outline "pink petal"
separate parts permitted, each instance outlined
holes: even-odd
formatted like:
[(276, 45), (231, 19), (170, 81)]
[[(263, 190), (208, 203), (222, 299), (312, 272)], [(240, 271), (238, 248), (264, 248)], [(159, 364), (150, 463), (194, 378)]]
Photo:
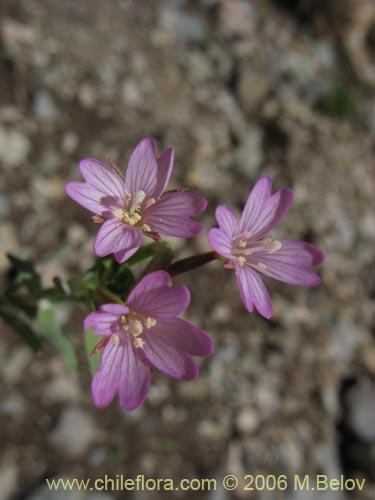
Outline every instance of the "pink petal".
[(255, 306), (259, 313), (264, 317), (268, 319), (272, 317), (272, 303), (268, 292), (264, 284), (258, 274), (245, 265), (243, 266), (236, 265), (236, 271), (237, 283), (239, 287), (242, 300), (247, 310), (252, 313)]
[(127, 301), (128, 304), (132, 306), (142, 300), (142, 295), (145, 293), (156, 289), (165, 288), (165, 289), (169, 288), (171, 281), (171, 277), (167, 272), (163, 271), (156, 271), (146, 275), (133, 289), (129, 295)]
[(171, 175), (173, 167), (174, 155), (174, 148), (169, 148), (162, 152), (157, 160), (158, 164), (158, 183), (156, 184), (155, 191), (153, 195), (156, 199), (165, 191)]
[(153, 327), (152, 331), (148, 332), (144, 335), (145, 339), (145, 343), (142, 349), (148, 359), (157, 369), (166, 374), (177, 379), (190, 380), (197, 378), (199, 371), (196, 363), (191, 356), (176, 350), (172, 344), (162, 336)]
[(125, 193), (125, 186), (124, 182), (119, 175), (106, 165), (97, 160), (89, 158), (86, 158), (80, 161), (79, 167), (82, 174), (87, 183), (98, 191), (102, 193), (102, 196), (112, 197), (123, 203)]
[(94, 244), (94, 250), (96, 255), (102, 257), (114, 252), (116, 260), (120, 263), (123, 262), (132, 256), (137, 251), (141, 244), (142, 240), (142, 231), (138, 228), (131, 227), (126, 225), (117, 219), (111, 219), (106, 221), (105, 221), (98, 231)]
[(127, 410), (133, 410), (143, 403), (147, 395), (149, 388), (151, 376), (151, 372), (150, 367), (141, 350), (134, 347), (132, 341), (127, 341), (123, 347), (123, 358), (121, 366), (121, 371), (119, 379), (119, 399), (121, 407)]
[(150, 226), (151, 230), (167, 236), (187, 238), (196, 236), (202, 232), (202, 227), (199, 222), (183, 217), (176, 216), (172, 214), (166, 216), (160, 217), (154, 214), (146, 216), (145, 222)]
[(316, 286), (321, 282), (321, 278), (313, 272), (304, 268), (319, 265), (324, 261), (324, 255), (319, 249), (312, 245), (303, 241), (285, 240), (280, 240), (282, 247), (272, 255), (265, 252), (260, 252), (255, 256), (267, 267), (258, 271), (274, 279), (291, 284), (309, 287)]
[(221, 229), (226, 233), (232, 238), (234, 234), (238, 232), (238, 220), (237, 216), (233, 210), (229, 206), (225, 205), (221, 205), (217, 207), (215, 214), (216, 219)]
[(149, 330), (149, 339), (151, 343), (155, 332), (163, 343), (168, 343), (176, 350), (187, 354), (199, 356), (209, 356), (213, 353), (214, 347), (210, 338), (200, 330), (190, 323), (179, 318), (174, 318), (174, 319), (158, 322), (156, 326)]
[(167, 193), (164, 193), (156, 203), (145, 210), (144, 213), (145, 218), (153, 217), (162, 218), (171, 214), (181, 217), (186, 217), (195, 216), (203, 212), (207, 206), (207, 201), (204, 197), (194, 193), (184, 192), (171, 192)]
[(190, 294), (188, 289), (182, 285), (175, 285), (171, 287), (159, 288), (148, 291), (127, 302), (130, 309), (134, 310), (143, 314), (159, 320), (167, 320), (177, 316), (188, 307), (190, 300)]
[(250, 229), (254, 238), (260, 238), (267, 234), (271, 230), (279, 224), (286, 214), (293, 201), (294, 197), (293, 191), (288, 188), (282, 188), (269, 198), (263, 207), (261, 213)]
[(103, 350), (98, 371), (94, 376), (92, 381), (91, 388), (94, 404), (98, 407), (104, 407), (110, 404), (118, 390), (124, 351), (123, 347), (119, 343), (117, 345), (110, 341)]
[(122, 314), (126, 314), (129, 310), (125, 305), (109, 304), (105, 304), (100, 307), (99, 311), (93, 312), (88, 315), (85, 319), (83, 325), (85, 329), (92, 327), (95, 334), (106, 336), (112, 334), (118, 330), (118, 322), (119, 318)]
[(269, 199), (271, 195), (272, 185), (272, 180), (268, 177), (261, 177), (256, 183), (249, 195), (249, 196), (240, 219), (240, 232), (244, 232), (246, 230), (252, 231), (252, 228), (256, 223), (262, 212), (264, 206)]
[(99, 191), (94, 187), (86, 183), (76, 182), (68, 182), (65, 187), (66, 192), (70, 198), (91, 212), (99, 215), (105, 218), (111, 218), (114, 210), (120, 207), (120, 203), (118, 199), (112, 195), (105, 194), (101, 191)]
[(222, 230), (217, 228), (214, 228), (209, 231), (208, 236), (208, 240), (210, 245), (213, 249), (216, 252), (220, 255), (229, 259), (233, 258), (232, 257), (232, 247), (233, 243), (230, 235)]
[(163, 152), (158, 161), (157, 156), (156, 144), (153, 138), (145, 138), (135, 148), (130, 158), (125, 178), (125, 183), (128, 192), (133, 195), (139, 191), (146, 192), (146, 199), (151, 198), (158, 198), (162, 192), (169, 180), (173, 164), (173, 151), (171, 148)]

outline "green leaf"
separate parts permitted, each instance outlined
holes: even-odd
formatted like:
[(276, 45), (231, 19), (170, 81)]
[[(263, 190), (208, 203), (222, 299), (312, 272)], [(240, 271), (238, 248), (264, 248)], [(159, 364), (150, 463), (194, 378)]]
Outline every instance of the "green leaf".
[(46, 339), (53, 343), (62, 356), (65, 362), (67, 367), (71, 373), (76, 374), (77, 372), (77, 361), (75, 352), (71, 342), (64, 334), (61, 328), (58, 320), (56, 316), (56, 308), (49, 301), (45, 300), (40, 302), (36, 321), (36, 325), (39, 333)]
[(89, 363), (90, 371), (93, 376), (97, 372), (99, 365), (101, 354), (100, 352), (94, 353), (96, 354), (91, 355), (97, 344), (100, 342), (101, 338), (94, 334), (92, 328), (88, 328), (84, 333), (85, 341), (85, 345)]
[(5, 303), (0, 303), (0, 315), (3, 319), (16, 333), (20, 335), (29, 346), (35, 351), (41, 347), (41, 343), (33, 326), (32, 319), (28, 316), (20, 309), (9, 304)]

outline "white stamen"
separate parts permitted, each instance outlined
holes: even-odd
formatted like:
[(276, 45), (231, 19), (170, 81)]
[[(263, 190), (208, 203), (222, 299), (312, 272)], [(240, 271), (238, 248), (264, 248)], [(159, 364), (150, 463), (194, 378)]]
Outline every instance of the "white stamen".
[(151, 199), (148, 199), (146, 203), (146, 207), (148, 207), (154, 204), (155, 203), (155, 199), (153, 198), (149, 198)]
[(144, 344), (144, 340), (143, 339), (138, 337), (134, 339), (133, 344), (135, 348), (142, 348)]
[(144, 232), (150, 232), (151, 230), (150, 226), (146, 224), (143, 224), (142, 229)]
[(149, 317), (147, 317), (145, 321), (145, 325), (147, 329), (148, 329), (156, 325), (157, 321), (153, 318)]
[(264, 263), (260, 262), (258, 264), (259, 269), (264, 270), (266, 269), (266, 265)]
[(120, 343), (120, 339), (118, 335), (113, 335), (112, 338), (112, 342), (114, 345), (118, 345)]
[(246, 238), (250, 238), (252, 235), (251, 231), (246, 230), (244, 233), (244, 234)]
[(246, 246), (246, 241), (240, 240), (239, 243), (239, 247), (241, 248), (245, 248)]
[(246, 259), (243, 257), (241, 256), (237, 258), (237, 261), (240, 266), (242, 266), (246, 263)]
[(125, 215), (125, 211), (124, 210), (120, 208), (116, 208), (113, 213), (114, 213), (115, 217), (121, 220), (122, 220)]

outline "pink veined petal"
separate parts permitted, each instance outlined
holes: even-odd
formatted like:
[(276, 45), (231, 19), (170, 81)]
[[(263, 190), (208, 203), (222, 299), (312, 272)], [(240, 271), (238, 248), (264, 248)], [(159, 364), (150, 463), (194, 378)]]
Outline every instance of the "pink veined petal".
[(157, 155), (156, 144), (153, 138), (145, 138), (138, 144), (131, 155), (125, 177), (125, 184), (128, 192), (133, 195), (139, 191), (146, 192), (146, 199), (153, 198), (158, 198), (169, 179), (173, 164), (173, 150), (170, 149), (165, 151), (158, 160)]
[(82, 174), (87, 183), (102, 193), (102, 196), (107, 196), (112, 197), (119, 201), (123, 205), (125, 194), (125, 186), (124, 182), (119, 175), (106, 165), (97, 160), (89, 158), (86, 158), (80, 161), (79, 167)]
[(155, 331), (155, 327), (144, 334), (145, 342), (142, 349), (148, 360), (155, 368), (168, 375), (177, 379), (190, 380), (197, 378), (199, 371), (197, 364), (190, 355), (181, 352), (175, 349), (174, 346), (165, 340), (164, 336), (159, 335), (158, 331)]
[(151, 343), (154, 333), (156, 332), (160, 340), (167, 344), (169, 343), (175, 350), (191, 355), (202, 356), (210, 356), (214, 350), (214, 345), (210, 338), (195, 326), (188, 322), (179, 318), (175, 318), (170, 320), (163, 320), (162, 322), (158, 322), (149, 332)]
[(313, 272), (304, 268), (319, 265), (324, 261), (324, 255), (319, 249), (312, 245), (302, 241), (284, 240), (280, 240), (282, 247), (272, 255), (262, 251), (257, 254), (257, 259), (265, 265), (265, 269), (259, 269), (259, 272), (272, 278), (290, 284), (311, 287), (316, 286), (321, 282), (321, 278)]
[(282, 188), (269, 198), (269, 199), (264, 205), (261, 213), (260, 213), (258, 218), (250, 229), (254, 238), (260, 238), (266, 235), (271, 230), (279, 224), (286, 214), (293, 201), (294, 197), (293, 191), (288, 188)]
[(136, 228), (126, 225), (117, 219), (111, 219), (106, 221), (105, 221), (98, 231), (94, 244), (94, 251), (97, 256), (102, 257), (114, 252), (116, 260), (120, 263), (123, 262), (132, 256), (137, 251), (141, 244), (142, 240), (142, 232), (140, 228)]
[(259, 275), (248, 267), (246, 265), (242, 266), (236, 265), (236, 271), (237, 283), (239, 287), (242, 300), (246, 308), (250, 313), (253, 312), (254, 306), (263, 317), (270, 319), (272, 315), (272, 304), (271, 299), (267, 290)]
[(74, 200), (74, 201), (93, 213), (101, 216), (105, 218), (111, 218), (114, 210), (122, 206), (118, 199), (114, 196), (109, 194), (103, 194), (103, 192), (98, 190), (94, 187), (86, 183), (72, 181), (66, 184), (65, 189), (68, 196)]
[(160, 217), (155, 213), (146, 215), (145, 220), (146, 224), (150, 226), (151, 230), (167, 236), (187, 238), (196, 236), (202, 232), (202, 227), (200, 223), (185, 217), (176, 216), (172, 213)]
[(118, 322), (119, 318), (122, 314), (126, 314), (129, 310), (126, 306), (114, 304), (105, 304), (100, 307), (99, 311), (93, 312), (88, 315), (85, 319), (83, 325), (85, 330), (90, 327), (92, 327), (95, 334), (106, 336), (113, 334), (114, 332), (118, 330)]
[(130, 302), (128, 301), (129, 308), (135, 311), (159, 320), (167, 320), (177, 316), (188, 307), (190, 300), (190, 294), (188, 288), (182, 285), (176, 285), (166, 288), (159, 288), (146, 292), (134, 299)]
[(167, 272), (163, 271), (156, 271), (146, 275), (137, 285), (133, 288), (128, 297), (127, 302), (132, 308), (134, 303), (135, 304), (142, 300), (142, 295), (147, 292), (157, 289), (165, 288), (165, 289), (169, 288), (171, 281), (171, 277)]
[(132, 342), (128, 340), (123, 344), (123, 357), (121, 367), (121, 371), (119, 379), (119, 399), (121, 407), (128, 411), (133, 410), (140, 406), (146, 398), (149, 388), (151, 376), (151, 369), (141, 350), (134, 347)]
[(271, 196), (272, 182), (269, 177), (261, 177), (256, 183), (249, 195), (249, 196), (240, 219), (239, 228), (240, 232), (248, 231), (252, 231), (252, 228), (257, 221), (262, 212), (264, 206)]
[(155, 192), (154, 190), (153, 196), (156, 200), (164, 192), (169, 182), (173, 167), (174, 155), (174, 148), (169, 148), (162, 152), (157, 160), (158, 164), (158, 181), (155, 187)]
[(216, 252), (220, 255), (229, 259), (233, 258), (232, 257), (232, 240), (229, 234), (218, 228), (214, 228), (209, 230), (208, 236), (208, 240), (210, 245), (213, 249)]
[(181, 217), (188, 217), (195, 216), (203, 212), (207, 206), (207, 200), (202, 196), (194, 193), (184, 192), (170, 192), (168, 193), (164, 193), (158, 201), (144, 211), (144, 216), (146, 219), (153, 218), (162, 219), (163, 217), (171, 215)]
[(119, 343), (117, 345), (110, 341), (103, 350), (98, 371), (94, 376), (92, 381), (91, 388), (94, 404), (98, 407), (104, 407), (110, 404), (118, 390), (120, 377), (121, 373), (121, 369), (123, 362), (124, 349)]
[(237, 216), (233, 210), (229, 206), (225, 205), (221, 205), (217, 207), (215, 214), (218, 223), (220, 228), (232, 238), (234, 234), (238, 232), (238, 220)]

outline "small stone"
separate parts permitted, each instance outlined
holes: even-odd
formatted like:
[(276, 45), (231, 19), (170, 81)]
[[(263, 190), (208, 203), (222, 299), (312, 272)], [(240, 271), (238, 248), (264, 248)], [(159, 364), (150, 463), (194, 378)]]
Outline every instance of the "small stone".
[(79, 89), (78, 93), (78, 97), (80, 102), (83, 107), (88, 109), (92, 109), (96, 106), (97, 100), (97, 93), (95, 87), (88, 83), (83, 83)]
[(210, 392), (210, 381), (208, 376), (201, 375), (198, 379), (194, 381), (182, 382), (178, 385), (178, 391), (182, 398), (193, 401), (196, 400), (201, 400), (205, 399), (209, 396)]
[(0, 162), (2, 162), (4, 167), (11, 168), (19, 166), (26, 161), (27, 157), (31, 150), (31, 143), (27, 136), (14, 129), (8, 130), (0, 125)]
[(9, 202), (7, 196), (4, 194), (0, 194), (0, 218), (5, 218), (9, 213)]
[(32, 357), (32, 353), (29, 347), (23, 346), (19, 346), (13, 352), (9, 354), (2, 360), (1, 367), (2, 374), (5, 380), (10, 384), (14, 384), (23, 377), (27, 367)]
[(91, 416), (81, 409), (73, 407), (68, 407), (61, 415), (56, 428), (55, 428), (50, 437), (52, 444), (65, 452), (68, 456), (77, 457), (82, 456), (94, 442), (96, 440), (98, 433), (94, 422)]
[(266, 75), (252, 69), (247, 66), (241, 69), (237, 89), (237, 93), (241, 104), (244, 110), (248, 113), (254, 112), (263, 102), (270, 88), (270, 82)]
[(0, 498), (5, 500), (12, 497), (16, 490), (18, 485), (18, 469), (17, 464), (13, 461), (4, 461), (0, 466)]
[(24, 398), (19, 394), (15, 393), (1, 399), (0, 406), (0, 415), (7, 416), (13, 418), (18, 418), (22, 417), (25, 413), (26, 403)]
[(56, 105), (51, 95), (47, 91), (42, 90), (36, 94), (33, 105), (33, 113), (35, 118), (40, 121), (47, 122), (52, 122), (56, 120), (58, 115), (58, 110)]
[(348, 410), (347, 415), (348, 423), (352, 430), (363, 440), (370, 442), (375, 440), (375, 427), (374, 423), (375, 411), (375, 390), (374, 385), (367, 379), (363, 379), (355, 386), (350, 389), (346, 399), (348, 406)]
[(51, 402), (77, 402), (79, 398), (79, 390), (75, 381), (67, 376), (60, 375), (49, 382), (45, 388), (44, 395), (47, 400)]
[(67, 154), (71, 154), (75, 152), (78, 146), (79, 142), (79, 138), (77, 134), (73, 131), (67, 131), (63, 136), (61, 145), (63, 152)]
[(256, 410), (249, 408), (247, 408), (240, 411), (236, 418), (235, 424), (237, 429), (244, 434), (248, 434), (252, 433), (257, 429), (259, 422), (258, 416)]

